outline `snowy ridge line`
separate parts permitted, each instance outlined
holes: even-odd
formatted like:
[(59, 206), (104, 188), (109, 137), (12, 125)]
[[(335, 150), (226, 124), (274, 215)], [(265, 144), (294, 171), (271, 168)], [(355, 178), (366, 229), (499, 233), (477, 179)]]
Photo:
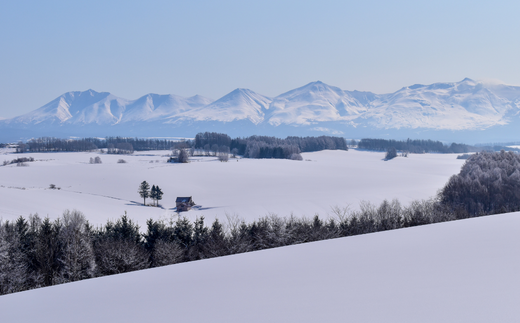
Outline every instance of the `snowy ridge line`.
[(520, 87), (479, 82), (467, 78), (459, 82), (425, 85), (415, 84), (389, 94), (375, 94), (370, 92), (348, 91), (316, 81), (273, 98), (267, 97), (247, 89), (237, 89), (215, 101), (199, 96), (188, 98), (172, 95), (148, 94), (135, 100), (129, 100), (116, 97), (109, 93), (90, 90), (82, 92), (68, 92), (38, 109), (12, 119), (0, 120), (0, 127), (29, 130), (31, 125), (46, 129), (67, 129), (75, 126), (92, 132), (87, 126), (97, 129), (110, 129), (114, 127), (126, 133), (140, 125), (144, 136), (158, 135), (160, 128), (165, 135), (168, 129), (181, 129), (224, 126), (235, 128), (238, 133), (259, 127), (276, 129), (285, 125), (302, 127), (310, 131), (342, 135), (346, 129), (361, 129), (366, 128), (383, 129), (481, 130), (496, 126), (520, 124)]

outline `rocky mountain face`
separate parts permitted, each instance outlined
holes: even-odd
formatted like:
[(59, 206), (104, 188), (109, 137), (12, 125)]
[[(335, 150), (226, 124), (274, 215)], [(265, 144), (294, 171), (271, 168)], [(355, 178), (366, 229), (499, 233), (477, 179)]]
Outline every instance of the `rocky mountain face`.
[(135, 100), (122, 99), (107, 92), (97, 92), (92, 90), (68, 92), (32, 112), (10, 119), (0, 120), (0, 141), (11, 141), (39, 136), (102, 136), (113, 135), (147, 137), (161, 136), (180, 137), (192, 137), (199, 131), (220, 131), (235, 136), (246, 136), (256, 134), (283, 136), (333, 134), (353, 138), (370, 137), (409, 138), (422, 138), (459, 141), (518, 141), (520, 136), (520, 87), (498, 84), (491, 84), (465, 79), (459, 82), (409, 86), (389, 94), (375, 94), (371, 92), (348, 91), (317, 81), (272, 98), (254, 92), (248, 89), (237, 89), (215, 101), (198, 95), (187, 98), (174, 95), (147, 94)]

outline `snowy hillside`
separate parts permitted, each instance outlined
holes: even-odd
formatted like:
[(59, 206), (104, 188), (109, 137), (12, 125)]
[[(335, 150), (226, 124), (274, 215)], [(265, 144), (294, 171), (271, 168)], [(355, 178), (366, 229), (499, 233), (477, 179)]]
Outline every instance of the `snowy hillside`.
[(520, 225), (520, 213), (510, 213), (304, 244), (168, 266), (72, 283), (0, 296), (0, 310), (3, 322), (140, 322), (154, 320), (193, 322), (397, 322), (401, 323), (430, 322), (494, 322), (513, 323), (519, 320), (520, 281), (517, 276), (520, 271), (518, 229)]
[(113, 135), (146, 137), (157, 136), (193, 137), (198, 131), (219, 131), (235, 136), (245, 136), (259, 134), (283, 136), (300, 135), (338, 134), (352, 138), (371, 137), (415, 138), (422, 139), (453, 140), (509, 141), (517, 139), (520, 127), (520, 87), (464, 79), (459, 82), (409, 86), (390, 94), (375, 94), (370, 92), (348, 91), (320, 82), (314, 82), (272, 98), (267, 97), (247, 89), (237, 89), (215, 101), (199, 96), (188, 98), (171, 95), (148, 94), (136, 100), (123, 99), (106, 92), (100, 93), (90, 90), (83, 92), (69, 92), (38, 109), (21, 116), (0, 121), (0, 141), (11, 141), (41, 136), (100, 136)]

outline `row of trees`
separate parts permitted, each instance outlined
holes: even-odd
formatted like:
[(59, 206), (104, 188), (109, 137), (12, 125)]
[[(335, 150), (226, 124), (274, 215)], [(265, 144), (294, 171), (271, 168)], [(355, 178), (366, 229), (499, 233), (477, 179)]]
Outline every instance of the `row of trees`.
[(146, 198), (150, 197), (151, 198), (152, 198), (156, 207), (158, 206), (158, 201), (162, 200), (163, 193), (159, 186), (154, 185), (153, 184), (151, 189), (150, 190), (150, 185), (145, 181), (143, 181), (140, 185), (138, 191), (138, 192), (143, 200), (143, 205), (146, 205)]
[(18, 157), (20, 158), (16, 158), (10, 161), (5, 159), (2, 165), (5, 166), (12, 164), (16, 164), (19, 165), (24, 164), (28, 162), (34, 162), (34, 158), (32, 157)]
[(427, 153), (431, 152), (442, 153), (464, 153), (477, 151), (481, 150), (469, 145), (453, 143), (448, 146), (439, 141), (425, 140), (413, 140), (409, 139), (405, 141), (378, 139), (361, 139), (358, 144), (358, 148), (363, 149), (381, 151), (386, 151), (391, 148), (402, 151), (406, 151), (412, 153)]
[(117, 144), (109, 143), (107, 145), (107, 154), (132, 154), (134, 151), (133, 145), (131, 143), (127, 142), (123, 142), (121, 143), (115, 143)]
[(63, 139), (51, 137), (42, 137), (27, 141), (27, 143), (19, 143), (16, 151), (21, 153), (26, 151), (37, 152), (69, 152), (90, 151), (98, 149), (107, 149), (107, 153), (118, 154), (124, 154), (131, 153), (135, 150), (139, 151), (148, 150), (169, 150), (175, 148), (186, 148), (191, 145), (183, 140), (179, 141), (159, 139), (145, 139), (135, 138), (113, 137), (106, 137), (105, 139), (93, 138), (69, 139)]
[(300, 153), (318, 151), (326, 149), (335, 149), (348, 150), (347, 144), (345, 139), (340, 137), (323, 136), (317, 137), (288, 137), (284, 139), (266, 136), (252, 136), (244, 138), (239, 138), (231, 139), (228, 135), (219, 133), (206, 132), (197, 134), (193, 144), (194, 148), (202, 149), (213, 152), (214, 156), (219, 151), (226, 149), (234, 155), (242, 155), (247, 158), (273, 158), (296, 159), (301, 159)]

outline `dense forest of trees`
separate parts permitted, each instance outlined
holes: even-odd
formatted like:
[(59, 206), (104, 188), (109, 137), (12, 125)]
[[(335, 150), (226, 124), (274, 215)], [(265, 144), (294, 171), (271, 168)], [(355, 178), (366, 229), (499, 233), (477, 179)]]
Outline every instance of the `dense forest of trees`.
[(228, 149), (235, 154), (241, 155), (247, 158), (273, 158), (296, 159), (301, 159), (300, 153), (318, 151), (326, 149), (333, 149), (348, 150), (346, 139), (339, 137), (326, 136), (312, 137), (288, 137), (284, 139), (267, 136), (252, 136), (244, 138), (239, 138), (231, 139), (227, 134), (213, 133), (206, 132), (197, 134), (193, 143), (194, 148), (214, 151), (215, 153), (223, 147)]
[(405, 141), (390, 140), (382, 139), (361, 139), (358, 144), (358, 148), (363, 149), (381, 151), (386, 151), (391, 148), (401, 151), (405, 151), (411, 153), (463, 153), (479, 151), (482, 150), (475, 147), (463, 144), (459, 144), (453, 143), (448, 146), (439, 141), (425, 140), (413, 140), (409, 139)]
[(382, 202), (379, 206), (362, 201), (359, 210), (333, 208), (335, 216), (324, 220), (317, 215), (310, 219), (291, 216), (287, 218), (271, 215), (250, 223), (231, 217), (224, 223), (216, 220), (208, 227), (201, 216), (193, 221), (183, 218), (168, 222), (148, 219), (146, 233), (141, 234), (138, 226), (125, 215), (116, 221), (94, 229), (79, 211), (67, 211), (57, 220), (42, 219), (36, 215), (14, 221), (0, 222), (0, 294), (4, 294), (83, 279), (184, 262), (327, 239), (428, 224), (491, 214), (520, 210), (520, 155), (510, 152), (489, 153), (484, 151), (469, 158), (458, 175), (453, 176), (435, 199), (411, 202), (408, 206), (403, 206), (396, 200)]
[(455, 210), (469, 213), (472, 216), (483, 214), (508, 212), (513, 211), (520, 210), (520, 155), (513, 152), (506, 152), (502, 150), (500, 153), (484, 152), (477, 153), (469, 157), (458, 175), (452, 176), (447, 184), (442, 190), (439, 195), (441, 202)]

